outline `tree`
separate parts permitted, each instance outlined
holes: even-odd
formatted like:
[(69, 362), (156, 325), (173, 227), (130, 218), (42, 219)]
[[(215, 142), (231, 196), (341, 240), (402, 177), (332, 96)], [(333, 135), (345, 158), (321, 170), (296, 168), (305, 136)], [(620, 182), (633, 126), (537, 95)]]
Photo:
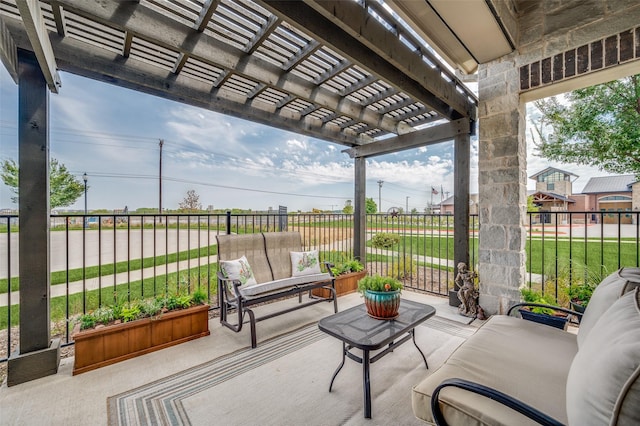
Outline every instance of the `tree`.
[[(555, 97), (535, 103), (543, 115), (535, 126), (540, 140), (536, 145), (542, 156), (551, 160), (595, 166), (610, 173), (631, 173), (640, 179), (640, 74), (618, 80), (574, 91), (566, 95), (568, 103), (562, 103)], [(544, 134), (549, 126), (554, 133)]]
[(530, 212), (538, 212), (540, 208), (533, 201), (533, 196), (528, 196), (527, 199), (527, 211)]
[(377, 213), (377, 205), (373, 199), (374, 198), (366, 198), (366, 213), (369, 214), (373, 214)]
[(353, 214), (354, 210), (353, 205), (352, 207), (352, 202), (351, 200), (347, 200), (343, 209), (342, 210), (343, 213), (346, 214)]
[[(50, 199), (50, 209), (68, 206), (74, 203), (84, 192), (84, 184), (80, 179), (76, 179), (67, 169), (64, 165), (59, 163), (56, 159), (51, 159), (49, 171)], [(12, 202), (19, 204), (19, 168), (14, 160), (4, 160), (2, 163), (2, 169), (0, 173), (2, 180), (11, 190), (16, 196), (11, 198)]]
[(202, 207), (201, 203), (199, 201), (199, 196), (195, 190), (188, 190), (186, 195), (182, 202), (179, 203), (179, 210), (190, 213), (200, 211)]

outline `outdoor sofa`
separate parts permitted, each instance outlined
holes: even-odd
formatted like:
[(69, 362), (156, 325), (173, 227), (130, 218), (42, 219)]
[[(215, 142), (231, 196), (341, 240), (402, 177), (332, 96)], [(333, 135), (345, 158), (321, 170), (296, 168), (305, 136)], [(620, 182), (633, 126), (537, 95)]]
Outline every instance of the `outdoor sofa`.
[(608, 425), (640, 425), (640, 296), (640, 268), (623, 268), (604, 279), (595, 290), (582, 318), (577, 334), (507, 315), (494, 315), (450, 356), (441, 367), (413, 388), (412, 395), (413, 412), (419, 418), (431, 424), (470, 425), (527, 425), (531, 424)]
[[(245, 315), (248, 315), (251, 331), (251, 344), (254, 349), (257, 345), (256, 322), (280, 315), (321, 302), (333, 301), (334, 313), (338, 311), (334, 277), (330, 273), (321, 271), (317, 250), (303, 251), (302, 240), (300, 232), (269, 232), (263, 233), (217, 235), (218, 257), (218, 293), (221, 323), (235, 332), (242, 331)], [(298, 295), (298, 304), (275, 312), (257, 317), (251, 307), (292, 295)], [(328, 298), (311, 295), (311, 289), (324, 288), (330, 291)], [(230, 310), (236, 310), (237, 318), (235, 322), (229, 322), (228, 315)], [(309, 300), (303, 303), (302, 298), (303, 293), (308, 293)]]

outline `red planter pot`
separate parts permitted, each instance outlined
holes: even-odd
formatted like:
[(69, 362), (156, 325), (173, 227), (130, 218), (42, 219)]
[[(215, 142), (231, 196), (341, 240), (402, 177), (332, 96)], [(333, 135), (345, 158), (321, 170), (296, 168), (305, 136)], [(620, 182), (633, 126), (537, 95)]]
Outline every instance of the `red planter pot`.
[(372, 317), (378, 319), (392, 319), (398, 316), (400, 301), (400, 290), (384, 292), (366, 290), (364, 294), (364, 299), (368, 314)]

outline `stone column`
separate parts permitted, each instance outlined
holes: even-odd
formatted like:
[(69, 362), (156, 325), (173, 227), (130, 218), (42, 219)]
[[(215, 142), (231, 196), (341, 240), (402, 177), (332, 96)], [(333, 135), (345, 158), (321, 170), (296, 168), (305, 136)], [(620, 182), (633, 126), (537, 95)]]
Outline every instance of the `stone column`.
[(526, 165), (525, 108), (519, 97), (519, 73), (515, 55), (509, 55), (479, 68), (479, 220), (480, 224), (479, 249), (480, 304), (488, 314), (505, 313), (509, 306), (520, 298), (519, 288), (525, 283), (526, 201)]

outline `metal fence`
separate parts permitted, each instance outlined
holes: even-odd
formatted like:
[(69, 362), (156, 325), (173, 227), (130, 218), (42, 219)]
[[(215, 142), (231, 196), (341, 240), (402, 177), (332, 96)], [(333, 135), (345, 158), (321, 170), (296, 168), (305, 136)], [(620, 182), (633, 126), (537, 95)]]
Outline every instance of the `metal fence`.
[[(70, 344), (74, 318), (103, 304), (118, 303), (180, 291), (190, 292), (199, 287), (207, 290), (213, 309), (217, 308), (216, 285), (216, 234), (286, 231), (300, 231), (305, 249), (319, 249), (322, 260), (335, 262), (353, 256), (353, 216), (346, 214), (287, 214), (283, 210), (269, 214), (91, 215), (52, 215), (50, 236), (52, 333)], [(576, 212), (529, 213), (527, 252), (528, 284), (559, 300), (563, 289), (582, 280), (598, 280), (621, 266), (640, 266), (640, 213)], [(367, 255), (363, 260), (370, 274), (392, 275), (402, 280), (405, 287), (445, 296), (453, 285), (453, 217), (449, 215), (407, 214), (373, 214), (366, 217)], [(19, 302), (18, 251), (18, 220), (15, 215), (0, 216), (0, 338), (4, 332), (7, 344), (0, 348), (0, 361), (5, 361), (18, 341), (9, 330), (17, 330)], [(473, 270), (478, 260), (478, 217), (471, 216), (469, 237), (470, 263)]]

